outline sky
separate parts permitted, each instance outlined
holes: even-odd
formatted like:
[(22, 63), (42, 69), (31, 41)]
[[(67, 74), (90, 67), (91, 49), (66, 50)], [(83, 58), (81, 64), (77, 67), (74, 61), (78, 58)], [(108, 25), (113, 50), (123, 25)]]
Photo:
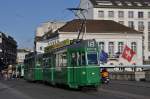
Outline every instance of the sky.
[(80, 0), (0, 0), (0, 31), (4, 33), (13, 37), (17, 42), (18, 48), (33, 48), (34, 44), (33, 42), (34, 42), (35, 31), (38, 26), (40, 26), (41, 23), (46, 22), (51, 20), (55, 20), (66, 21), (73, 19), (74, 16), (72, 12), (68, 11), (67, 8), (73, 8), (78, 6)]

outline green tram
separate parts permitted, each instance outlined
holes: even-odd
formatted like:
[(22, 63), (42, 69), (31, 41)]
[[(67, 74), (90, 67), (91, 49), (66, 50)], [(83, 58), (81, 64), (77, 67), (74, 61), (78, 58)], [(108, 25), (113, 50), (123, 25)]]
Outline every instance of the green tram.
[(96, 88), (100, 85), (100, 70), (98, 64), (98, 48), (97, 44), (95, 40), (83, 40), (81, 41), (76, 43), (70, 44), (64, 46), (63, 44), (59, 44), (59, 48), (58, 45), (56, 48), (56, 45), (52, 47), (52, 46), (47, 48), (45, 53), (43, 54), (38, 54), (32, 53), (26, 56), (24, 63), (25, 65), (25, 79), (31, 81), (42, 81), (47, 82), (54, 85), (56, 84), (60, 84), (70, 86), (68, 87), (72, 88), (93, 87)]

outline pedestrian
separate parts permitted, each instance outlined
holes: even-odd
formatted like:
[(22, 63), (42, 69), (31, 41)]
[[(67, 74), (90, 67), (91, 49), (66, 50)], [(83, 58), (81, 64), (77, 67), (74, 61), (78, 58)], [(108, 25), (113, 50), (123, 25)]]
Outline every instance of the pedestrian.
[(16, 71), (16, 77), (18, 81), (20, 79), (20, 75), (19, 71)]
[(4, 69), (3, 72), (3, 78), (4, 80), (8, 80), (8, 76), (7, 69)]
[(8, 78), (9, 80), (12, 79), (12, 65), (8, 65), (8, 70), (7, 68), (8, 72), (7, 71), (8, 74)]
[(0, 60), (0, 79), (3, 79), (3, 75), (2, 71), (3, 71), (5, 65), (4, 64), (1, 58)]
[(12, 79), (16, 79), (16, 74), (15, 70), (13, 70), (12, 75)]
[(2, 69), (0, 67), (0, 81), (2, 78)]

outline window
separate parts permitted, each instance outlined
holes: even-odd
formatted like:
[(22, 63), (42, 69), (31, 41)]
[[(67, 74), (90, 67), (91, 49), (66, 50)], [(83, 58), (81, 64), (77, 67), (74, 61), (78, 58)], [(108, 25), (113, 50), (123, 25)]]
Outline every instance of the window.
[(132, 42), (131, 45), (131, 49), (136, 52), (137, 50), (137, 46), (136, 42)]
[(86, 62), (85, 53), (81, 53), (81, 63), (82, 65), (86, 65)]
[(40, 48), (41, 52), (43, 49), (42, 45)]
[(118, 6), (122, 6), (123, 5), (121, 1), (117, 1), (115, 2)]
[(88, 65), (93, 64), (98, 64), (97, 57), (97, 53), (88, 53), (87, 56), (88, 61)]
[(56, 69), (57, 71), (61, 71), (61, 67), (67, 66), (67, 59), (66, 52), (62, 53), (60, 53), (56, 54)]
[(134, 29), (134, 22), (133, 21), (129, 21), (128, 24), (129, 27)]
[(143, 3), (147, 6), (150, 6), (150, 2), (145, 2)]
[(56, 71), (60, 71), (61, 70), (60, 65), (60, 55), (58, 54), (56, 54)]
[(150, 31), (150, 22), (148, 22), (148, 31)]
[(132, 6), (132, 3), (130, 2), (126, 2), (128, 1), (124, 2), (129, 6)]
[(141, 6), (143, 5), (139, 2), (134, 2), (137, 6)]
[(128, 18), (134, 18), (134, 12), (133, 11), (129, 11), (128, 14)]
[(72, 53), (71, 58), (72, 56), (71, 60), (71, 64), (74, 66), (85, 66), (86, 65), (86, 61), (85, 52), (75, 52), (77, 53)]
[(148, 49), (150, 52), (150, 32), (148, 32)]
[(139, 21), (138, 24), (138, 30), (141, 32), (145, 31), (144, 30), (144, 22), (143, 21)]
[(109, 42), (108, 49), (109, 52), (108, 53), (110, 58), (112, 58), (114, 55), (114, 42)]
[(113, 18), (114, 16), (114, 11), (109, 11), (108, 13), (108, 17)]
[(104, 42), (99, 42), (99, 47), (100, 51), (104, 50)]
[(150, 18), (150, 12), (148, 12), (148, 18)]
[(142, 12), (138, 12), (138, 18), (144, 18), (144, 13)]
[(62, 67), (67, 66), (67, 53), (65, 52), (66, 53), (62, 53), (61, 56), (62, 62), (61, 66), (64, 66)]
[(120, 18), (124, 18), (124, 12), (122, 11), (118, 11), (118, 17)]
[(118, 52), (121, 54), (123, 52), (123, 48), (124, 44), (123, 42), (118, 42)]
[(124, 25), (124, 21), (119, 21), (118, 23), (122, 24), (123, 25)]
[(104, 11), (98, 11), (98, 17), (103, 18), (104, 18)]
[(107, 1), (103, 0), (105, 1), (96, 1), (98, 5), (103, 5), (101, 6), (107, 5), (105, 6), (112, 5), (114, 4), (110, 1)]
[(71, 56), (71, 63), (73, 66), (77, 66), (77, 54), (76, 53), (72, 53)]
[(83, 52), (78, 52), (77, 56), (78, 58), (77, 57), (78, 61), (77, 61), (80, 67), (81, 66), (83, 65), (84, 67), (86, 64), (86, 60), (85, 53)]
[(49, 58), (43, 58), (43, 66), (45, 67), (49, 67), (50, 63), (49, 65)]

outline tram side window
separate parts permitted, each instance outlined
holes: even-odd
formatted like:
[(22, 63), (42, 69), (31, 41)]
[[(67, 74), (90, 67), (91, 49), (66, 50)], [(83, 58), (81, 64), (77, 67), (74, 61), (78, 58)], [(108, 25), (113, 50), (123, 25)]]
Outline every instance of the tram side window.
[(52, 60), (50, 59), (52, 58), (48, 58), (48, 67), (51, 67), (52, 64), (51, 63)]
[(72, 53), (71, 56), (71, 64), (74, 66), (78, 65), (77, 64), (77, 54), (76, 53)]
[(67, 66), (67, 60), (66, 53), (60, 53), (59, 56), (59, 67), (62, 67)]
[(38, 60), (38, 67), (42, 66), (43, 64), (43, 60), (41, 56), (40, 56)]
[(60, 53), (56, 55), (56, 67), (59, 69), (57, 70), (61, 70), (61, 67), (63, 67), (67, 66), (67, 56), (65, 51), (64, 53)]
[(49, 58), (44, 58), (43, 61), (43, 66), (45, 67), (49, 67), (49, 60), (48, 62)]
[(59, 56), (58, 61), (59, 59), (59, 63), (58, 63), (60, 68), (61, 66), (62, 68), (62, 59), (61, 54), (57, 55)]
[(85, 53), (81, 52), (83, 53), (79, 52), (78, 55), (78, 60), (79, 66), (84, 65), (86, 65)]
[(60, 65), (60, 55), (58, 54), (56, 54), (56, 71), (60, 71), (61, 70)]
[(67, 53), (65, 52), (64, 54), (63, 52), (61, 56), (62, 60), (62, 66), (67, 66)]
[(56, 58), (56, 67), (60, 66), (59, 65), (59, 55), (57, 53)]
[(81, 59), (82, 65), (86, 65), (86, 62), (85, 53), (81, 53)]
[(32, 69), (33, 67), (34, 69), (34, 60), (33, 59), (35, 58), (32, 58), (30, 64)]

